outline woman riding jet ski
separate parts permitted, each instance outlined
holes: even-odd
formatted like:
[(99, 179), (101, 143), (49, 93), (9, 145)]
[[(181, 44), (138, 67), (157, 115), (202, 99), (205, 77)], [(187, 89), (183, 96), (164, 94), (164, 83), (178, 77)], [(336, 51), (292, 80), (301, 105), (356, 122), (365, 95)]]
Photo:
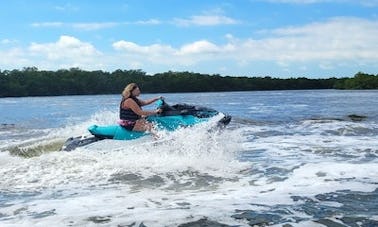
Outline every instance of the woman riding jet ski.
[(122, 93), (122, 99), (120, 103), (120, 119), (119, 124), (128, 130), (140, 132), (149, 131), (155, 134), (152, 123), (146, 120), (145, 117), (150, 116), (161, 113), (161, 109), (157, 109), (153, 111), (147, 111), (142, 109), (142, 106), (148, 105), (157, 101), (163, 97), (159, 97), (148, 100), (142, 100), (137, 97), (142, 93), (136, 83), (129, 83), (125, 88)]
[[(94, 136), (90, 137), (84, 137), (69, 138), (62, 147), (62, 150), (70, 151), (78, 147), (84, 146), (103, 139), (128, 140), (136, 139), (149, 134), (156, 135), (156, 130), (167, 130), (172, 131), (180, 127), (187, 127), (206, 121), (210, 118), (219, 114), (219, 112), (210, 108), (200, 107), (184, 104), (178, 104), (170, 106), (161, 98), (157, 98), (145, 101), (135, 98), (140, 95), (140, 91), (136, 84), (128, 84), (122, 94), (123, 98), (120, 105), (120, 118), (119, 125), (99, 126), (93, 125), (88, 128), (89, 132)], [(142, 110), (141, 106), (150, 104), (157, 101), (158, 107), (156, 111), (146, 111)], [(218, 121), (218, 125), (223, 127), (231, 121), (231, 116), (225, 116), (220, 120)], [(148, 116), (142, 119), (142, 115)]]

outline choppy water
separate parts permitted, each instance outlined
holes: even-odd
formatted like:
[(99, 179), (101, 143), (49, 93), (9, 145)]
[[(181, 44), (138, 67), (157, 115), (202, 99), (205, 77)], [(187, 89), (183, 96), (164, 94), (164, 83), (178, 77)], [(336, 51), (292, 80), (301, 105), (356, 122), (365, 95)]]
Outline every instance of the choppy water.
[[(289, 91), (163, 94), (170, 103), (183, 102), (208, 106), (234, 116), (231, 124), (224, 131), (210, 130), (213, 122), (172, 133), (162, 133), (164, 140), (157, 143), (148, 142), (148, 138), (133, 142), (119, 141), (103, 141), (96, 145), (69, 152), (57, 151), (67, 137), (86, 134), (86, 127), (92, 124), (113, 124), (117, 119), (119, 95), (11, 98), (0, 98), (0, 226), (235, 226), (378, 226), (378, 91), (349, 91), (319, 90), (314, 91)], [(159, 94), (147, 94), (142, 97), (147, 98)]]

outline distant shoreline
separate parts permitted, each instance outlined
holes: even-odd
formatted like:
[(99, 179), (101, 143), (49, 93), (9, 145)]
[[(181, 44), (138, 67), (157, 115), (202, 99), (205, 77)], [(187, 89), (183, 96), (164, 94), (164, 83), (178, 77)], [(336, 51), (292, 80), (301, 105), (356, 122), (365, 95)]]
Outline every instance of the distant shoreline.
[(378, 75), (372, 75), (359, 72), (353, 77), (318, 79), (309, 79), (305, 77), (290, 78), (286, 79), (274, 78), (268, 76), (264, 77), (253, 77), (221, 76), (217, 74), (212, 75), (189, 72), (171, 72), (159, 73), (152, 75), (148, 75), (141, 70), (117, 70), (112, 72), (96, 71), (87, 71), (76, 68), (72, 68), (68, 70), (47, 71), (39, 70), (34, 67), (18, 70), (10, 70), (0, 71), (0, 97), (54, 96), (73, 95), (90, 95), (113, 94), (120, 94), (123, 89), (128, 83), (135, 82), (141, 87), (144, 93), (167, 93), (190, 92), (215, 92), (250, 91), (287, 90), (336, 89), (378, 89)]

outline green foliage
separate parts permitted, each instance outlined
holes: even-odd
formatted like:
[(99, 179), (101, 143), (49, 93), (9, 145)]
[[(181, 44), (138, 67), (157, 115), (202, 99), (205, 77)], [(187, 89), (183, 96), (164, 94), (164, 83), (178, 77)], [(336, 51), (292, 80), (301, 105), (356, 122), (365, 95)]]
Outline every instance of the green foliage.
[(0, 97), (43, 96), (72, 95), (109, 94), (120, 94), (125, 86), (129, 83), (134, 82), (138, 84), (144, 92), (204, 92), (227, 91), (279, 90), (308, 89), (378, 89), (378, 75), (375, 76), (362, 73), (358, 73), (352, 78), (309, 79), (304, 77), (283, 79), (268, 77), (236, 77), (202, 74), (190, 72), (174, 72), (170, 71), (163, 73), (159, 73), (152, 76), (148, 75), (141, 70), (123, 70), (119, 69), (113, 72), (95, 71), (85, 71), (78, 68), (62, 69), (55, 71), (47, 71), (39, 70), (35, 67), (28, 67), (21, 70), (3, 71), (0, 70)]
[(359, 72), (352, 78), (345, 78), (339, 83), (336, 84), (336, 88), (341, 89), (378, 89), (378, 74), (376, 75), (371, 75), (360, 72)]

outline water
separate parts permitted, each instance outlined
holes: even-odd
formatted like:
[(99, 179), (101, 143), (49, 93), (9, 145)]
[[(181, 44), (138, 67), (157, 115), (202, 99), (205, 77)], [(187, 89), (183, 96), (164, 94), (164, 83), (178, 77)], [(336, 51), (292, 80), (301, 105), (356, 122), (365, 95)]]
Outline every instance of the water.
[(207, 106), (232, 115), (234, 119), (224, 131), (209, 130), (213, 122), (187, 129), (182, 129), (172, 133), (162, 132), (163, 141), (151, 144), (149, 137), (139, 141), (103, 141), (96, 145), (78, 149), (72, 152), (60, 152), (60, 147), (67, 137), (87, 134), (86, 127), (92, 124), (113, 124), (117, 119), (119, 95), (10, 98), (0, 98), (0, 226), (217, 226), (265, 226), (378, 226), (378, 122), (378, 91), (352, 91), (318, 90), (314, 91), (284, 91), (166, 94), (144, 94), (142, 99), (163, 95), (169, 103), (183, 102)]

